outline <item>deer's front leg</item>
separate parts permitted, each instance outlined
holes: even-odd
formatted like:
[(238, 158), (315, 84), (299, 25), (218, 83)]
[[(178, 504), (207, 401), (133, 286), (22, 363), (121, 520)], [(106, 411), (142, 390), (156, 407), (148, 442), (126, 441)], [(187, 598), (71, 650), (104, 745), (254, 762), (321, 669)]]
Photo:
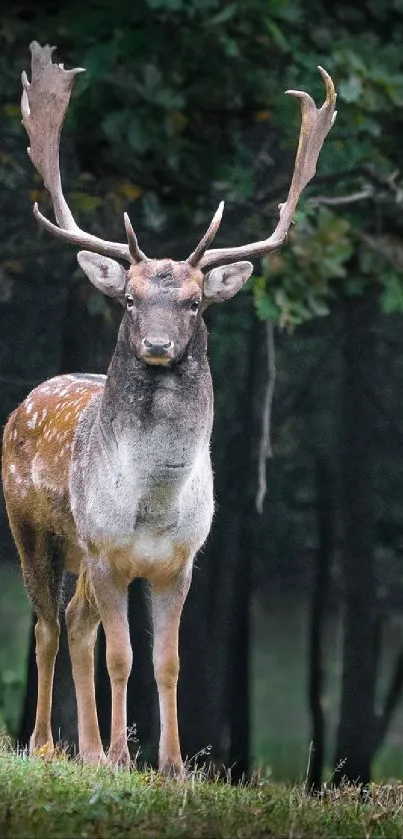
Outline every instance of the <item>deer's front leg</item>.
[(112, 702), (110, 747), (108, 753), (108, 763), (126, 768), (130, 767), (130, 756), (127, 743), (127, 684), (132, 665), (132, 653), (127, 612), (127, 583), (119, 580), (111, 572), (110, 568), (103, 565), (100, 573), (96, 571), (91, 573), (91, 580), (106, 638), (106, 662), (111, 685)]
[(151, 588), (151, 594), (154, 634), (153, 655), (154, 673), (158, 691), (160, 716), (159, 770), (165, 773), (177, 775), (182, 773), (183, 767), (178, 730), (177, 707), (177, 686), (179, 671), (179, 656), (178, 649), (179, 627), (183, 607), (189, 588), (191, 580), (191, 570), (187, 570), (176, 581), (174, 586), (159, 588), (153, 584)]

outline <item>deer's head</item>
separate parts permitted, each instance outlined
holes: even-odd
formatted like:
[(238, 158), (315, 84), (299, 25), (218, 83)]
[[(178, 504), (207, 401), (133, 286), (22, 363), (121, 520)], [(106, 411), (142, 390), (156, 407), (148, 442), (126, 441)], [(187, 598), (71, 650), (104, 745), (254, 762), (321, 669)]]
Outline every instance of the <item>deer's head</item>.
[(206, 273), (188, 261), (157, 260), (145, 259), (133, 263), (127, 270), (118, 262), (102, 255), (82, 250), (78, 255), (78, 262), (92, 283), (102, 292), (119, 300), (125, 308), (126, 332), (135, 355), (150, 365), (169, 366), (184, 355), (199, 326), (202, 313), (209, 303), (228, 299), (235, 294), (251, 274), (253, 267), (250, 262), (243, 261), (213, 268)]
[[(147, 364), (169, 365), (183, 355), (194, 334), (203, 311), (210, 303), (229, 299), (242, 287), (252, 272), (252, 265), (247, 258), (262, 256), (282, 245), (291, 223), (300, 193), (315, 173), (318, 156), (325, 138), (335, 119), (336, 94), (330, 76), (319, 66), (326, 89), (326, 100), (319, 110), (310, 96), (302, 91), (287, 91), (300, 100), (302, 117), (301, 129), (293, 176), (286, 203), (280, 205), (280, 217), (274, 233), (267, 239), (232, 248), (208, 249), (220, 225), (223, 207), (221, 203), (208, 229), (194, 251), (185, 261), (159, 260), (149, 259), (140, 249), (128, 216), (124, 216), (127, 244), (110, 242), (85, 232), (78, 227), (63, 196), (59, 166), (59, 147), (60, 135), (75, 76), (82, 69), (69, 70), (51, 61), (54, 48), (33, 42), (31, 46), (32, 60), (32, 83), (23, 72), (22, 117), (32, 144), (27, 152), (51, 194), (57, 225), (46, 219), (34, 204), (34, 216), (50, 233), (85, 249), (78, 254), (78, 261), (90, 280), (100, 291), (121, 301), (126, 310), (124, 317), (131, 346), (135, 354)], [(128, 270), (122, 266), (121, 261), (129, 264)]]

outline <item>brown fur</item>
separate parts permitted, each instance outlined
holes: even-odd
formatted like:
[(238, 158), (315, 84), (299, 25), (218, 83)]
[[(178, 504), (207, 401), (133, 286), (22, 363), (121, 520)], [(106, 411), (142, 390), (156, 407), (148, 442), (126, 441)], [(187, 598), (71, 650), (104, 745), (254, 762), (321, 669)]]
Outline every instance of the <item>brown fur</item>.
[[(48, 392), (50, 386), (45, 382), (37, 387), (11, 414), (4, 430), (3, 441), (2, 474), (5, 499), (11, 528), (15, 537), (22, 564), (24, 564), (24, 546), (18, 535), (27, 526), (56, 534), (70, 541), (67, 564), (69, 570), (78, 570), (77, 565), (81, 551), (76, 543), (76, 532), (69, 504), (68, 485), (70, 460), (74, 435), (81, 412), (91, 399), (102, 390), (102, 383), (63, 378), (53, 380), (57, 385), (52, 392)], [(47, 485), (39, 489), (34, 485), (33, 472), (36, 467), (40, 473), (41, 469)], [(61, 395), (60, 390), (68, 392)]]

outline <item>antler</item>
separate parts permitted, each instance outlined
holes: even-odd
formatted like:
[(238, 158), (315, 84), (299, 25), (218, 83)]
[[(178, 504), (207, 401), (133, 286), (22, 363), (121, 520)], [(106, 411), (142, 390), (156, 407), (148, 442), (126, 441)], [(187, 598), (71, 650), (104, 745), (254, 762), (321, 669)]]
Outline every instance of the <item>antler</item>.
[(225, 202), (221, 201), (209, 227), (197, 246), (190, 256), (187, 258), (186, 262), (192, 266), (197, 266), (200, 262), (208, 246), (213, 240), (219, 228), (221, 221)]
[(31, 71), (32, 78), (30, 83), (25, 72), (21, 73), (23, 89), (21, 104), (22, 120), (30, 139), (30, 146), (27, 151), (32, 162), (43, 179), (52, 199), (57, 225), (45, 218), (40, 212), (36, 203), (33, 209), (34, 215), (38, 222), (52, 234), (85, 249), (130, 262), (138, 262), (147, 259), (139, 248), (128, 217), (125, 223), (128, 239), (128, 245), (107, 241), (82, 230), (76, 223), (64, 197), (62, 189), (59, 164), (59, 152), (60, 136), (76, 74), (85, 71), (81, 68), (65, 70), (62, 64), (53, 64), (52, 55), (55, 48), (48, 45), (41, 46), (35, 41), (29, 44), (32, 56)]
[[(331, 77), (322, 67), (318, 66), (319, 71), (324, 81), (326, 88), (326, 100), (319, 110), (307, 92), (288, 90), (288, 94), (300, 99), (302, 118), (298, 149), (296, 156), (293, 177), (286, 202), (279, 205), (280, 217), (276, 229), (268, 239), (251, 243), (238, 247), (206, 250), (204, 254), (199, 256), (199, 267), (204, 269), (218, 264), (224, 261), (236, 261), (254, 257), (260, 257), (282, 245), (288, 233), (299, 197), (303, 189), (315, 174), (317, 160), (325, 138), (334, 123), (336, 116), (335, 106), (337, 97)], [(194, 260), (194, 256), (200, 252), (202, 240), (195, 252), (188, 258)]]
[[(43, 216), (35, 202), (33, 213), (38, 222), (53, 235), (87, 250), (135, 263), (148, 259), (140, 249), (127, 213), (124, 218), (128, 244), (111, 242), (85, 232), (77, 225), (63, 195), (59, 164), (59, 150), (60, 136), (75, 77), (83, 68), (65, 70), (62, 64), (53, 64), (52, 55), (55, 48), (48, 45), (41, 47), (35, 40), (30, 46), (32, 57), (32, 79), (30, 84), (24, 71), (22, 75), (23, 92), (21, 102), (22, 120), (31, 142), (28, 153), (36, 169), (40, 173), (51, 196), (57, 224), (53, 223)], [(225, 261), (235, 261), (261, 256), (281, 246), (286, 238), (300, 194), (315, 173), (317, 160), (325, 138), (336, 118), (335, 104), (337, 95), (331, 78), (323, 68), (318, 66), (326, 87), (326, 101), (319, 110), (307, 92), (288, 90), (288, 94), (300, 99), (302, 118), (299, 142), (291, 185), (286, 202), (280, 205), (280, 218), (274, 233), (267, 239), (238, 247), (207, 250), (219, 227), (224, 205), (222, 201), (208, 229), (195, 249), (186, 261), (191, 265), (206, 269)]]

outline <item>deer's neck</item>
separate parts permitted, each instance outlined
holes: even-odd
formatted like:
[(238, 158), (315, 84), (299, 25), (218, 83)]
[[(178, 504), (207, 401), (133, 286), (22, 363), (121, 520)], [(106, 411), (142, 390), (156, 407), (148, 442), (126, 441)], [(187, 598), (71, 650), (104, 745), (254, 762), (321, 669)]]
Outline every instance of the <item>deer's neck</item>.
[(149, 366), (134, 355), (129, 343), (127, 331), (123, 320), (117, 344), (109, 369), (99, 416), (103, 436), (110, 439), (112, 445), (126, 445), (130, 448), (133, 441), (133, 456), (136, 460), (139, 447), (153, 451), (155, 458), (162, 463), (187, 462), (197, 457), (197, 450), (208, 444), (212, 426), (213, 399), (211, 379), (206, 350), (206, 327), (202, 320), (183, 357), (170, 368)]
[(75, 455), (71, 470), (70, 487), (72, 511), (81, 537), (98, 544), (112, 539), (122, 545), (132, 544), (134, 531), (142, 534), (163, 553), (165, 549), (158, 542), (157, 536), (169, 531), (176, 544), (186, 545), (192, 554), (200, 547), (209, 532), (213, 510), (212, 477), (209, 450), (213, 413), (213, 398), (210, 372), (206, 354), (206, 331), (204, 325), (182, 359), (170, 369), (151, 368), (133, 356), (122, 329), (110, 367), (101, 401), (94, 400), (83, 413), (75, 441)]

